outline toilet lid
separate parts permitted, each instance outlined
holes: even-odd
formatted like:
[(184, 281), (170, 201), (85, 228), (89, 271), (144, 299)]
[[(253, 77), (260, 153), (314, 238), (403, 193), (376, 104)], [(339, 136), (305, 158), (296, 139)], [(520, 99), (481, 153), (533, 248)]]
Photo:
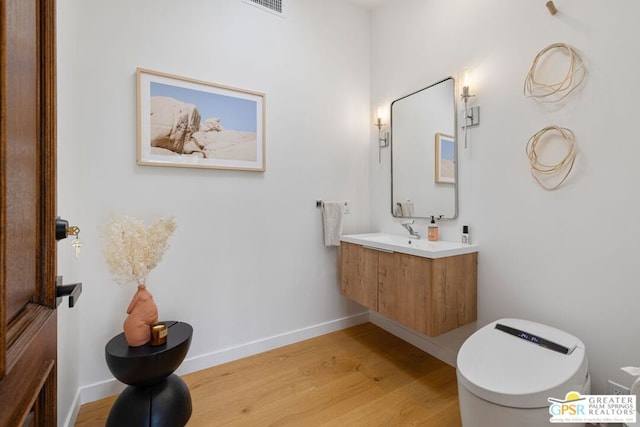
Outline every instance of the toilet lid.
[(458, 381), (469, 391), (482, 399), (505, 406), (520, 408), (537, 408), (549, 406), (548, 397), (564, 399), (567, 392), (573, 391), (581, 392), (587, 380), (588, 371), (584, 345), (581, 340), (567, 333), (545, 325), (520, 319), (501, 319), (478, 330), (464, 342), (458, 354), (457, 361)]

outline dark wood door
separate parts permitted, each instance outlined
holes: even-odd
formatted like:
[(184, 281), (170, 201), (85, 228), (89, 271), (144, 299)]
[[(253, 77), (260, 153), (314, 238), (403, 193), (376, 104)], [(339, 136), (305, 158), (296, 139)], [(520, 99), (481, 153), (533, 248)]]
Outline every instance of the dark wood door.
[(56, 346), (55, 245), (56, 144), (55, 137), (56, 104), (55, 87), (55, 0), (0, 0), (0, 296), (0, 426), (56, 426)]

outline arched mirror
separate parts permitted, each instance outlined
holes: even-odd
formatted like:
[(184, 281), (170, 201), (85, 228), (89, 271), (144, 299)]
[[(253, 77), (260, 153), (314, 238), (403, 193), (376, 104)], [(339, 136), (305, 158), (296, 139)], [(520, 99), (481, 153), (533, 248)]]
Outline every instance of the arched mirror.
[(457, 183), (458, 177), (457, 164), (455, 80), (450, 77), (394, 101), (391, 105), (391, 209), (394, 217), (417, 218), (428, 218), (432, 216), (443, 219), (452, 219), (458, 216)]

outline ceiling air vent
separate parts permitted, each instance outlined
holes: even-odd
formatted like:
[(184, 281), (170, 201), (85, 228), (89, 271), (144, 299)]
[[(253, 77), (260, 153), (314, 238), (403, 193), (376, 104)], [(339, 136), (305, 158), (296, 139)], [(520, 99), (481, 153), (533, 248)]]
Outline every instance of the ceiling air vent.
[(283, 15), (282, 0), (243, 0), (245, 2), (259, 7), (270, 12), (280, 15)]

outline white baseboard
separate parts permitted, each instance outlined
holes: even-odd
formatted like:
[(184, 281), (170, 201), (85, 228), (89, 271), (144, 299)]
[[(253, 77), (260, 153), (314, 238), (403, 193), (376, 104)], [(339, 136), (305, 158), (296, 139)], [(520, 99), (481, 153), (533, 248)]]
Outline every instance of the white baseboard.
[[(369, 321), (448, 364), (455, 367), (459, 348), (466, 338), (477, 330), (476, 322), (437, 337), (428, 337), (389, 319), (376, 312), (369, 311), (261, 339), (209, 353), (187, 358), (176, 372), (179, 376), (205, 369), (291, 344), (364, 323)], [(81, 387), (76, 393), (73, 404), (68, 413), (64, 426), (69, 427), (73, 426), (82, 404), (97, 400), (120, 393), (126, 386), (114, 379), (111, 379)]]
[[(277, 348), (364, 323), (369, 321), (369, 311), (346, 317), (257, 340), (240, 345), (193, 357), (187, 358), (175, 373), (179, 375), (183, 375), (201, 370)], [(69, 427), (74, 425), (81, 405), (90, 402), (120, 393), (127, 386), (114, 379), (100, 382), (81, 387), (76, 394), (74, 401), (65, 420), (65, 427)]]
[(63, 427), (72, 427), (74, 426), (82, 404), (97, 400), (120, 393), (127, 386), (114, 379), (110, 379), (102, 382), (92, 384), (87, 386), (81, 387), (77, 390), (64, 422)]
[(80, 389), (78, 389), (75, 394), (70, 408), (64, 421), (63, 422), (63, 427), (70, 427), (74, 426), (81, 406), (80, 399)]
[(358, 314), (296, 330), (246, 343), (238, 346), (231, 347), (206, 354), (193, 357), (185, 360), (176, 372), (179, 376), (243, 358), (284, 346), (364, 323), (369, 321), (369, 316), (368, 312), (363, 312)]

